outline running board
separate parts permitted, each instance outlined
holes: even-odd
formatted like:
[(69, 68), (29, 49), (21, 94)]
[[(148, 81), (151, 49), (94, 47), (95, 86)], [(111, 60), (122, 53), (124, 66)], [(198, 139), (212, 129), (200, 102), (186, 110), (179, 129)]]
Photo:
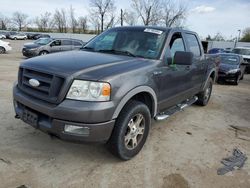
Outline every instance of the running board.
[(185, 101), (169, 109), (168, 110), (157, 115), (156, 114), (155, 120), (159, 121), (164, 120), (168, 118), (172, 115), (176, 113), (177, 112), (181, 111), (185, 108), (191, 105), (197, 101), (199, 99), (197, 98), (199, 97), (195, 96), (192, 98), (188, 99)]

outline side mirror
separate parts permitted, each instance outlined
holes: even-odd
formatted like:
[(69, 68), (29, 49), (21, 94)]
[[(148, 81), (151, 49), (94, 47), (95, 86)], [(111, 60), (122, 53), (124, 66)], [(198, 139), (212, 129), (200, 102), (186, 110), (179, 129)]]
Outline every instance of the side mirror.
[(174, 56), (174, 64), (181, 65), (191, 65), (193, 61), (193, 54), (194, 53), (190, 52), (177, 51)]

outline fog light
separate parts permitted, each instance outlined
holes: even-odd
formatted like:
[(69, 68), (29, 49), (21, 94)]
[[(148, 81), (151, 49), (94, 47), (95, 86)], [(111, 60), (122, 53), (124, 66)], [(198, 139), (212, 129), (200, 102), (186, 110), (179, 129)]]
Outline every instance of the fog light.
[(72, 125), (65, 124), (64, 131), (67, 133), (75, 134), (77, 135), (88, 136), (90, 132), (88, 127), (83, 127)]

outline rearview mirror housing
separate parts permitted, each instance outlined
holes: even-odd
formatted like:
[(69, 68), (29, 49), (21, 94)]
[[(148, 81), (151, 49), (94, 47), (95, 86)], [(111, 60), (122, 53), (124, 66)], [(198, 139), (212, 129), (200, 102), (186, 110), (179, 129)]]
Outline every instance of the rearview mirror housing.
[(174, 56), (174, 64), (181, 65), (191, 65), (193, 61), (193, 54), (194, 53), (190, 52), (177, 51)]

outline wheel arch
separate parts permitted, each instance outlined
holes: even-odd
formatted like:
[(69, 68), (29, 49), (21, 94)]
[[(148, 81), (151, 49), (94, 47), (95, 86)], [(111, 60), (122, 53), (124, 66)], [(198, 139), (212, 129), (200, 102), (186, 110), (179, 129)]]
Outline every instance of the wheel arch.
[(126, 94), (119, 103), (115, 110), (115, 111), (112, 118), (115, 119), (117, 118), (121, 111), (127, 103), (131, 100), (137, 100), (142, 102), (146, 105), (147, 105), (151, 113), (151, 117), (153, 117), (156, 115), (157, 109), (157, 98), (155, 93), (153, 89), (147, 86), (140, 86), (133, 89)]
[(206, 85), (210, 78), (212, 78), (213, 82), (215, 82), (216, 78), (217, 77), (215, 68), (214, 68), (210, 70), (209, 74), (207, 74), (207, 76), (202, 88), (202, 90), (204, 90), (206, 86)]

